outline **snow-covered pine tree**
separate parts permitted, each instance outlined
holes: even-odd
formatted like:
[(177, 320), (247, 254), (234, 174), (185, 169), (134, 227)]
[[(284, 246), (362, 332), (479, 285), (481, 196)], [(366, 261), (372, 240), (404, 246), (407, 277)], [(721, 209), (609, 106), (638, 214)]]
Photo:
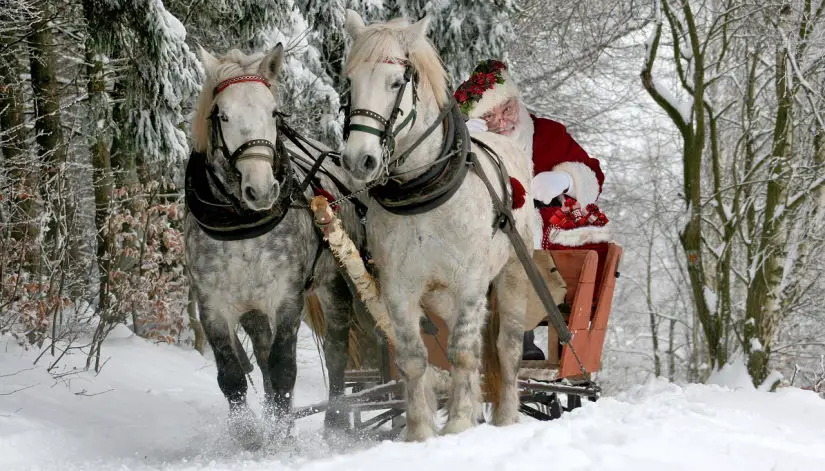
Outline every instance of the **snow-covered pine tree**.
[(295, 0), (295, 5), (303, 14), (310, 29), (308, 36), (309, 42), (318, 50), (324, 70), (336, 91), (343, 92), (346, 85), (342, 72), (345, 57), (348, 52), (348, 44), (346, 40), (344, 29), (345, 12), (348, 7), (358, 11), (367, 18), (385, 18), (382, 3), (370, 0)]
[(340, 102), (338, 93), (333, 87), (334, 82), (327, 73), (328, 64), (323, 53), (310, 42), (308, 36), (310, 28), (300, 10), (290, 1), (290, 14), (282, 27), (273, 26), (263, 34), (263, 44), (267, 49), (280, 42), (286, 46), (287, 54), (283, 72), (278, 85), (279, 102), (284, 112), (290, 115), (287, 119), (288, 123), (307, 136), (317, 139), (334, 148), (338, 148), (342, 143), (342, 125), (339, 115)]
[(125, 78), (129, 93), (126, 97), (128, 116), (123, 133), (133, 138), (132, 144), (138, 156), (148, 163), (166, 163), (166, 170), (178, 170), (188, 155), (189, 151), (184, 124), (183, 106), (193, 98), (199, 89), (200, 69), (197, 64), (197, 58), (186, 43), (186, 31), (180, 21), (165, 9), (160, 1), (152, 0), (138, 0), (131, 3), (126, 17), (129, 27), (125, 47), (129, 48), (132, 65)]
[(179, 19), (184, 26), (190, 40), (213, 52), (220, 52), (235, 48), (248, 52), (261, 46), (262, 32), (274, 25), (282, 25), (286, 19), (290, 8), (289, 2), (281, 0), (205, 0), (194, 2), (187, 0), (169, 0), (165, 2), (169, 11)]
[[(429, 36), (438, 50), (454, 87), (466, 78), (479, 61), (488, 58), (506, 58), (507, 46), (514, 36), (509, 16), (515, 9), (514, 0), (457, 0), (453, 1), (409, 0), (336, 0), (328, 2), (317, 0), (297, 0), (296, 4), (311, 22), (315, 32), (310, 40), (318, 49), (331, 53), (341, 49), (341, 29), (345, 16), (345, 6), (359, 12), (366, 22), (383, 21), (403, 16), (415, 21), (429, 14), (431, 19)], [(336, 90), (340, 88), (336, 81)], [(335, 75), (330, 74), (335, 81)]]
[(489, 0), (485, 1), (473, 0), (436, 1), (422, 0), (390, 0), (385, 2), (388, 13), (402, 14), (414, 21), (428, 14), (431, 19), (430, 32), (429, 36), (439, 51), (454, 88), (467, 77), (480, 60), (489, 58), (506, 59), (507, 45), (514, 37), (509, 17), (515, 7), (514, 0)]

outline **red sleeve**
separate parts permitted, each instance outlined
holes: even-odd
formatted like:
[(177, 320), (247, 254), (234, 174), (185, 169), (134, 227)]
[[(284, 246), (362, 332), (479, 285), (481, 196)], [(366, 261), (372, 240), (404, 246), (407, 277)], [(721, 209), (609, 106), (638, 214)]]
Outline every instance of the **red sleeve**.
[(598, 160), (589, 156), (572, 137), (561, 123), (545, 118), (539, 118), (531, 114), (534, 126), (533, 143), (533, 154), (534, 176), (539, 173), (552, 170), (557, 165), (563, 162), (579, 162), (590, 168), (594, 173), (598, 181), (600, 192), (605, 178)]

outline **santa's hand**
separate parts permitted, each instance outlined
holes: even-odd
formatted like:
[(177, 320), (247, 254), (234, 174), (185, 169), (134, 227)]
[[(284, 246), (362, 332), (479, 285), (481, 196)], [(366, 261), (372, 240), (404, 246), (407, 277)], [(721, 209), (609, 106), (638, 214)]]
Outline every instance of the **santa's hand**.
[(567, 172), (563, 171), (548, 171), (540, 173), (533, 178), (532, 185), (532, 194), (533, 198), (543, 203), (548, 204), (556, 197), (560, 195), (571, 187), (573, 183), (571, 175)]
[(487, 132), (488, 128), (485, 121), (481, 119), (477, 118), (473, 118), (466, 121), (467, 128), (471, 132)]

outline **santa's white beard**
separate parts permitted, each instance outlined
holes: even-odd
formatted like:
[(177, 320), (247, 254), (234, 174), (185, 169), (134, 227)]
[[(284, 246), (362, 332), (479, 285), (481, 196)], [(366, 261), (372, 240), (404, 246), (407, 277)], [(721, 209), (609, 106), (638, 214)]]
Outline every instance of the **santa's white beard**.
[(532, 157), (533, 138), (534, 130), (533, 122), (525, 105), (521, 101), (518, 104), (518, 115), (514, 129), (510, 135), (527, 154)]

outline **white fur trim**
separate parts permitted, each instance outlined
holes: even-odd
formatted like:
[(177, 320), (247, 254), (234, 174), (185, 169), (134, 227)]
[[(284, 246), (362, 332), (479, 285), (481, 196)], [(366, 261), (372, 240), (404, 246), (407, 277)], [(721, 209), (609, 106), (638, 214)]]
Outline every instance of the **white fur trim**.
[(568, 162), (563, 162), (553, 167), (553, 170), (562, 171), (569, 173), (573, 181), (573, 185), (568, 191), (568, 195), (576, 199), (583, 208), (596, 201), (600, 193), (598, 180), (594, 171), (583, 163), (570, 161)]
[(515, 128), (510, 136), (513, 140), (514, 139), (525, 152), (532, 157), (534, 127), (533, 121), (526, 107), (520, 99), (517, 106), (519, 107), (518, 118)]
[(534, 249), (541, 249), (543, 240), (543, 226), (544, 224), (539, 208), (535, 208), (534, 213), (535, 217), (534, 220), (533, 227)]
[(496, 83), (492, 89), (485, 90), (480, 100), (475, 103), (468, 114), (469, 118), (476, 118), (480, 117), (497, 106), (505, 102), (508, 98), (518, 97), (518, 89), (506, 74), (505, 77), (505, 82), (500, 84)]
[(472, 118), (466, 121), (467, 128), (471, 132), (487, 132), (488, 128), (485, 121), (479, 118)]
[(565, 230), (548, 228), (548, 237), (551, 243), (572, 247), (593, 243), (608, 242), (611, 240), (611, 231), (609, 223), (604, 226), (588, 226)]

